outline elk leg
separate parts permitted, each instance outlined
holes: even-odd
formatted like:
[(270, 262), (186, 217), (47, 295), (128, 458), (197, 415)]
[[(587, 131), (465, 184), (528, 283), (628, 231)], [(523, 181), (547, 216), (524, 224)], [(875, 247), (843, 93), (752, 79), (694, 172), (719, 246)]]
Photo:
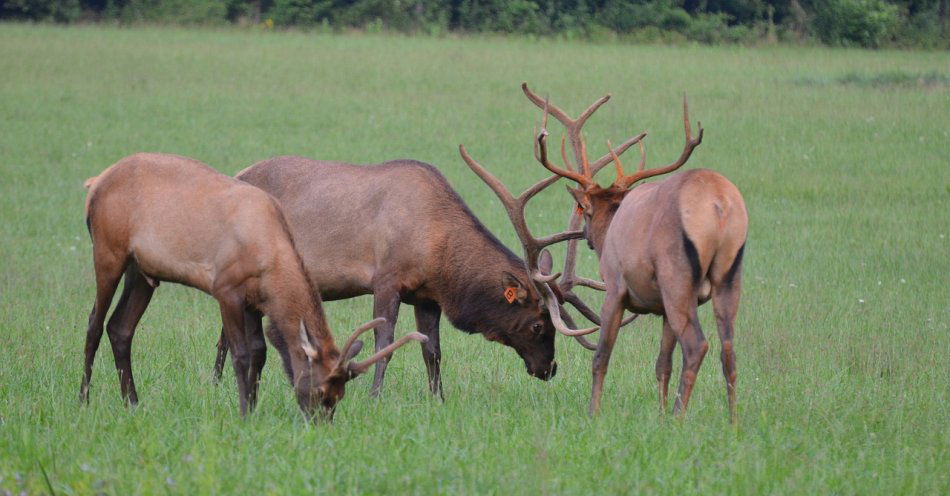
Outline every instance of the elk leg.
[(414, 307), (417, 330), (428, 338), (427, 342), (421, 344), (422, 354), (426, 367), (430, 392), (444, 401), (440, 371), (441, 353), (439, 338), (439, 324), (441, 313), (440, 307), (435, 304), (419, 304)]
[(659, 405), (659, 410), (661, 415), (665, 414), (668, 402), (668, 385), (672, 370), (672, 354), (674, 350), (676, 342), (676, 337), (670, 324), (665, 316), (663, 322), (663, 332), (661, 337), (660, 348), (656, 364), (656, 374), (658, 383)]
[(248, 409), (249, 392), (248, 377), (248, 372), (250, 365), (250, 358), (244, 332), (244, 303), (241, 298), (231, 294), (217, 295), (221, 314), (224, 331), (231, 349), (232, 362), (238, 387), (240, 410), (242, 416), (246, 416)]
[(740, 295), (739, 282), (733, 279), (733, 284), (725, 284), (714, 287), (712, 296), (718, 331), (722, 346), (721, 355), (722, 368), (726, 383), (727, 397), (730, 414), (730, 420), (734, 425), (737, 421), (736, 398), (736, 387), (737, 375), (733, 343), (734, 323), (739, 303)]
[(255, 408), (262, 370), (266, 361), (266, 343), (264, 339), (262, 320), (262, 314), (252, 309), (245, 308), (244, 313), (244, 326), (245, 338), (248, 346), (249, 358), (248, 383), (249, 383), (249, 407), (251, 411)]
[[(398, 292), (390, 289), (380, 289), (374, 293), (374, 318), (382, 317), (386, 319), (385, 323), (374, 328), (375, 342), (376, 353), (394, 342), (395, 324), (398, 314), (400, 301)], [(370, 397), (378, 397), (381, 391), (383, 381), (390, 357), (386, 357), (376, 363), (373, 383), (370, 393)]]
[(674, 406), (674, 414), (682, 417), (685, 413), (692, 390), (700, 367), (708, 348), (708, 344), (702, 332), (697, 315), (695, 303), (695, 298), (688, 302), (684, 301), (685, 308), (690, 309), (686, 312), (679, 312), (674, 309), (667, 310), (667, 317), (681, 347), (683, 355), (683, 363), (677, 397)]
[(100, 251), (96, 251), (94, 246), (94, 254), (96, 278), (96, 296), (94, 305), (89, 317), (85, 345), (85, 355), (84, 372), (80, 390), (80, 401), (88, 404), (88, 395), (95, 355), (101, 340), (105, 318), (124, 269), (125, 262)]
[(110, 320), (107, 326), (107, 332), (110, 340), (121, 387), (122, 395), (127, 404), (135, 406), (138, 402), (131, 362), (131, 346), (136, 328), (149, 303), (154, 292), (154, 288), (141, 273), (137, 264), (131, 262), (126, 270), (123, 292)]
[(600, 340), (593, 359), (592, 372), (593, 377), (592, 384), (592, 393), (589, 413), (592, 417), (600, 411), (600, 400), (604, 381), (612, 351), (619, 329), (624, 309), (623, 304), (623, 293), (619, 291), (608, 291), (606, 298), (601, 311), (601, 325)]
[(223, 328), (222, 328), (217, 345), (217, 350), (213, 373), (213, 381), (215, 384), (219, 384), (223, 373), (223, 369), (225, 365), (227, 355), (228, 345), (227, 339)]

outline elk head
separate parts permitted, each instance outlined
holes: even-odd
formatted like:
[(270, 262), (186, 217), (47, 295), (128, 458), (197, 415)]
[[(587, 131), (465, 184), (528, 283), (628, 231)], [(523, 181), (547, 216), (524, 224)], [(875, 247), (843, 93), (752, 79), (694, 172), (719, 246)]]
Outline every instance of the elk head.
[[(521, 270), (504, 271), (498, 285), (486, 285), (492, 293), (482, 297), (493, 301), (491, 305), (504, 311), (493, 310), (484, 312), (480, 332), (487, 339), (513, 348), (522, 359), (529, 375), (545, 381), (554, 377), (557, 371), (557, 364), (555, 360), (555, 342), (556, 330), (553, 326), (541, 294), (526, 272)], [(550, 274), (552, 262), (549, 252), (543, 251), (539, 257), (539, 273), (546, 276)]]
[(345, 343), (340, 352), (331, 346), (327, 349), (314, 347), (311, 337), (303, 321), (300, 322), (299, 335), (301, 349), (306, 358), (304, 369), (292, 376), (298, 401), (303, 411), (312, 417), (315, 413), (325, 420), (332, 420), (336, 404), (345, 396), (345, 386), (347, 382), (363, 374), (375, 363), (389, 356), (397, 349), (411, 341), (426, 342), (427, 337), (417, 332), (410, 333), (362, 361), (355, 361), (355, 357), (359, 354), (363, 347), (363, 342), (357, 339), (361, 334), (386, 322), (384, 318), (377, 318), (358, 327)]
[[(588, 161), (585, 141), (581, 133), (581, 128), (588, 117), (601, 105), (609, 99), (609, 94), (593, 104), (576, 120), (569, 119), (563, 111), (536, 96), (524, 83), (523, 90), (529, 99), (544, 110), (542, 128), (536, 139), (536, 158), (544, 167), (558, 176), (567, 178), (578, 184), (578, 188), (567, 188), (577, 203), (577, 212), (584, 217), (584, 236), (592, 248), (599, 253), (609, 225), (620, 204), (627, 194), (638, 181), (674, 171), (686, 163), (693, 151), (702, 141), (703, 129), (700, 123), (698, 135), (693, 139), (688, 116), (688, 104), (685, 95), (683, 102), (683, 115), (686, 139), (686, 143), (680, 157), (674, 162), (663, 167), (645, 170), (646, 157), (643, 143), (646, 133), (642, 133), (629, 140), (616, 149), (607, 141), (608, 153), (592, 164)], [(549, 162), (546, 143), (547, 136), (546, 123), (548, 113), (555, 116), (567, 128), (575, 153), (575, 158), (580, 165), (572, 170), (565, 151), (565, 140), (562, 138), (561, 151), (565, 168), (558, 167)], [(639, 144), (641, 158), (636, 173), (626, 175), (618, 156), (634, 144)], [(615, 166), (617, 177), (613, 184), (605, 188), (595, 183), (593, 176), (611, 160)]]
[[(502, 183), (469, 155), (464, 146), (460, 144), (459, 151), (464, 161), (493, 191), (503, 204), (524, 249), (524, 261), (528, 284), (526, 288), (522, 283), (523, 297), (537, 302), (538, 315), (543, 318), (539, 331), (551, 341), (551, 355), (553, 359), (553, 330), (569, 336), (581, 336), (596, 331), (599, 327), (577, 330), (573, 329), (566, 324), (561, 315), (561, 305), (563, 299), (556, 281), (560, 274), (551, 274), (551, 256), (544, 248), (555, 243), (583, 237), (583, 232), (575, 230), (561, 232), (537, 239), (528, 228), (525, 218), (525, 208), (528, 201), (560, 178), (557, 174), (548, 177), (530, 187), (515, 198)], [(510, 288), (512, 297), (520, 296), (516, 288)], [(553, 361), (550, 369), (552, 377), (557, 366)], [(530, 371), (531, 366), (522, 354)]]

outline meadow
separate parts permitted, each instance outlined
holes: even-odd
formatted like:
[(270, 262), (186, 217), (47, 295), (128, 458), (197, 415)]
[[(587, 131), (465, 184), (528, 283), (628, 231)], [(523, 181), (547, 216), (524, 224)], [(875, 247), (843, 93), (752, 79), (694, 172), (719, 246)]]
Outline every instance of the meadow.
[[(153, 28), (53, 27), (0, 24), (0, 392), (0, 492), (71, 494), (239, 493), (608, 494), (729, 493), (742, 494), (950, 494), (949, 389), (950, 237), (950, 54), (795, 47), (635, 46), (502, 38), (435, 39), (382, 35)], [(442, 324), (444, 404), (429, 397), (422, 360), (416, 348), (398, 353), (390, 366), (383, 397), (370, 399), (370, 376), (352, 382), (332, 424), (311, 425), (301, 415), (271, 348), (257, 411), (242, 420), (232, 376), (217, 386), (210, 380), (220, 317), (212, 297), (171, 283), (160, 286), (138, 329), (132, 353), (141, 404), (130, 410), (122, 402), (108, 339), (99, 346), (89, 406), (78, 404), (86, 321), (95, 296), (90, 244), (83, 217), (83, 180), (134, 151), (161, 151), (195, 157), (229, 175), (270, 156), (293, 154), (363, 164), (410, 157), (437, 165), (484, 223), (517, 253), (517, 239), (498, 201), (457, 156), (459, 142), (514, 190), (545, 176), (532, 156), (531, 139), (541, 113), (520, 92), (522, 80), (573, 114), (606, 92), (614, 96), (586, 125), (590, 155), (646, 129), (650, 165), (670, 162), (683, 146), (680, 98), (688, 92), (692, 119), (706, 127), (705, 139), (686, 167), (711, 167), (733, 180), (745, 197), (751, 219), (737, 332), (739, 424), (730, 427), (711, 305), (699, 309), (710, 346), (684, 421), (657, 414), (654, 365), (661, 329), (659, 317), (643, 317), (620, 333), (606, 381), (602, 416), (587, 418), (591, 354), (569, 339), (558, 337), (559, 374), (548, 384), (528, 376), (514, 351)], [(561, 185), (535, 199), (529, 219), (537, 233), (563, 229), (572, 204)], [(326, 304), (330, 324), (339, 337), (370, 317), (369, 297)], [(595, 255), (583, 247), (580, 273), (596, 275)], [(411, 309), (403, 307), (397, 336), (414, 329)], [(584, 293), (597, 309), (600, 294)], [(674, 378), (682, 357), (674, 354)]]

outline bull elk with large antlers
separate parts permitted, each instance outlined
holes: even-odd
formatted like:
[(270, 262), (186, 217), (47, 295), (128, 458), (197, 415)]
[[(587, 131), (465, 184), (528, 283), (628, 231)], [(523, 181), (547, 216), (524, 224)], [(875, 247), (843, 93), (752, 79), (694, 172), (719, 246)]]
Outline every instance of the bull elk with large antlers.
[[(644, 170), (646, 159), (642, 133), (614, 150), (607, 141), (608, 155), (592, 164), (588, 161), (581, 127), (586, 119), (610, 97), (605, 96), (589, 107), (578, 120), (572, 120), (560, 109), (539, 97), (524, 84), (522, 88), (530, 100), (544, 110), (544, 123), (551, 114), (566, 126), (575, 151), (576, 165), (572, 168), (562, 145), (563, 168), (553, 165), (548, 158), (544, 125), (536, 140), (536, 158), (548, 171), (576, 182), (581, 187), (569, 189), (583, 215), (585, 236), (599, 258), (600, 273), (606, 288), (606, 297), (600, 314), (601, 334), (593, 362), (593, 378), (590, 414), (599, 412), (603, 383), (624, 310), (662, 315), (663, 329), (656, 371), (661, 412), (665, 412), (674, 346), (679, 343), (683, 353), (683, 366), (674, 412), (684, 414), (701, 364), (708, 347), (697, 316), (697, 307), (711, 298), (722, 345), (721, 359), (731, 420), (736, 421), (736, 369), (733, 345), (734, 323), (740, 297), (742, 257), (746, 240), (748, 220), (744, 201), (737, 188), (723, 176), (711, 170), (696, 169), (675, 174), (663, 180), (634, 186), (639, 181), (676, 170), (685, 164), (704, 136), (701, 124), (697, 137), (692, 136), (685, 97), (683, 107), (686, 142), (680, 157), (668, 166)], [(641, 157), (637, 172), (624, 174), (619, 155), (635, 143), (639, 145)], [(605, 188), (594, 182), (593, 175), (612, 160), (617, 176), (613, 184)]]
[(272, 323), (266, 334), (280, 354), (302, 410), (309, 416), (316, 413), (331, 419), (335, 406), (345, 393), (345, 384), (410, 340), (425, 341), (426, 337), (413, 332), (361, 362), (352, 361), (362, 347), (358, 335), (385, 322), (378, 318), (358, 328), (340, 351), (335, 345), (318, 296), (307, 277), (282, 214), (273, 198), (259, 189), (226, 176), (197, 161), (173, 155), (139, 153), (121, 160), (87, 182), (86, 219), (92, 241), (97, 290), (86, 336), (84, 376), (79, 397), (87, 403), (93, 362), (102, 334), (104, 320), (120, 278), (125, 274), (124, 290), (107, 327), (124, 398), (132, 405), (138, 400), (131, 367), (131, 346), (135, 329), (160, 281), (176, 282), (204, 291), (218, 300), (224, 329), (233, 354), (242, 415), (255, 406), (261, 370), (267, 357), (261, 315), (267, 315)]
[[(431, 165), (412, 160), (397, 160), (365, 166), (287, 156), (258, 162), (235, 176), (271, 194), (281, 205), (306, 270), (325, 302), (372, 293), (374, 316), (387, 318), (387, 323), (376, 328), (376, 346), (380, 349), (393, 341), (393, 329), (402, 303), (413, 305), (417, 330), (430, 339), (421, 347), (432, 394), (442, 396), (440, 333), (440, 319), (443, 314), (456, 328), (511, 347), (520, 355), (529, 374), (545, 381), (556, 375), (555, 332), (546, 304), (532, 281), (532, 275), (545, 274), (549, 267), (536, 267), (538, 253), (526, 244), (525, 255), (533, 270), (527, 273), (525, 263), (494, 236), (469, 209), (440, 172)], [(378, 394), (383, 386), (386, 360), (377, 363), (371, 394)], [(215, 366), (217, 372), (223, 368), (227, 349), (222, 338)]]

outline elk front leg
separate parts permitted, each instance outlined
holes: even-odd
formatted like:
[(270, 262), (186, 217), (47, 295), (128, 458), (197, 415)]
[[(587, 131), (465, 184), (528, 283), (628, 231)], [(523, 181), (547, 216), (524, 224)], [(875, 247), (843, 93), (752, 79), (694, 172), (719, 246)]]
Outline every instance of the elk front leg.
[(94, 305), (89, 317), (84, 352), (85, 356), (84, 371), (80, 391), (80, 401), (88, 404), (88, 396), (95, 355), (101, 340), (104, 322), (114, 294), (122, 275), (125, 262), (101, 250), (97, 251), (94, 244), (94, 255), (96, 282), (96, 296)]
[(125, 282), (122, 295), (108, 323), (107, 330), (115, 360), (115, 364), (119, 378), (123, 397), (127, 404), (136, 405), (138, 401), (131, 364), (131, 345), (137, 325), (147, 307), (154, 292), (154, 288), (141, 273), (137, 264), (132, 263), (126, 268)]
[(672, 370), (672, 355), (676, 342), (676, 337), (670, 324), (668, 319), (664, 316), (663, 321), (663, 328), (660, 345), (660, 349), (656, 364), (656, 374), (658, 383), (659, 409), (660, 415), (664, 415), (666, 411), (668, 402), (668, 385)]
[(426, 367), (430, 391), (444, 402), (440, 370), (441, 354), (439, 338), (439, 325), (441, 310), (437, 304), (419, 304), (414, 307), (417, 331), (428, 337), (428, 341), (421, 344), (422, 354)]
[(593, 359), (592, 372), (592, 395), (589, 410), (589, 414), (593, 416), (599, 413), (601, 396), (605, 377), (613, 347), (619, 330), (624, 308), (623, 303), (624, 292), (620, 291), (614, 291), (609, 289), (601, 312), (601, 323), (600, 340)]
[(214, 295), (219, 303), (224, 332), (231, 349), (232, 361), (238, 388), (240, 411), (242, 416), (246, 416), (248, 409), (250, 392), (249, 381), (250, 357), (244, 333), (244, 303), (243, 298), (231, 292), (225, 292)]
[(249, 407), (252, 412), (256, 406), (261, 374), (266, 361), (266, 344), (263, 331), (262, 322), (262, 314), (252, 309), (245, 308), (244, 315), (245, 338), (248, 346), (249, 360), (248, 380), (249, 386)]
[[(400, 303), (399, 292), (392, 288), (381, 288), (374, 291), (374, 318), (385, 318), (387, 322), (374, 328), (375, 342), (375, 351), (378, 352), (394, 342), (395, 326)], [(375, 364), (374, 380), (370, 393), (370, 397), (378, 397), (381, 392), (382, 385), (390, 357), (386, 357)]]
[(219, 384), (222, 376), (226, 360), (228, 347), (229, 346), (223, 327), (222, 328), (217, 346), (217, 350), (213, 373), (213, 381), (215, 384)]

